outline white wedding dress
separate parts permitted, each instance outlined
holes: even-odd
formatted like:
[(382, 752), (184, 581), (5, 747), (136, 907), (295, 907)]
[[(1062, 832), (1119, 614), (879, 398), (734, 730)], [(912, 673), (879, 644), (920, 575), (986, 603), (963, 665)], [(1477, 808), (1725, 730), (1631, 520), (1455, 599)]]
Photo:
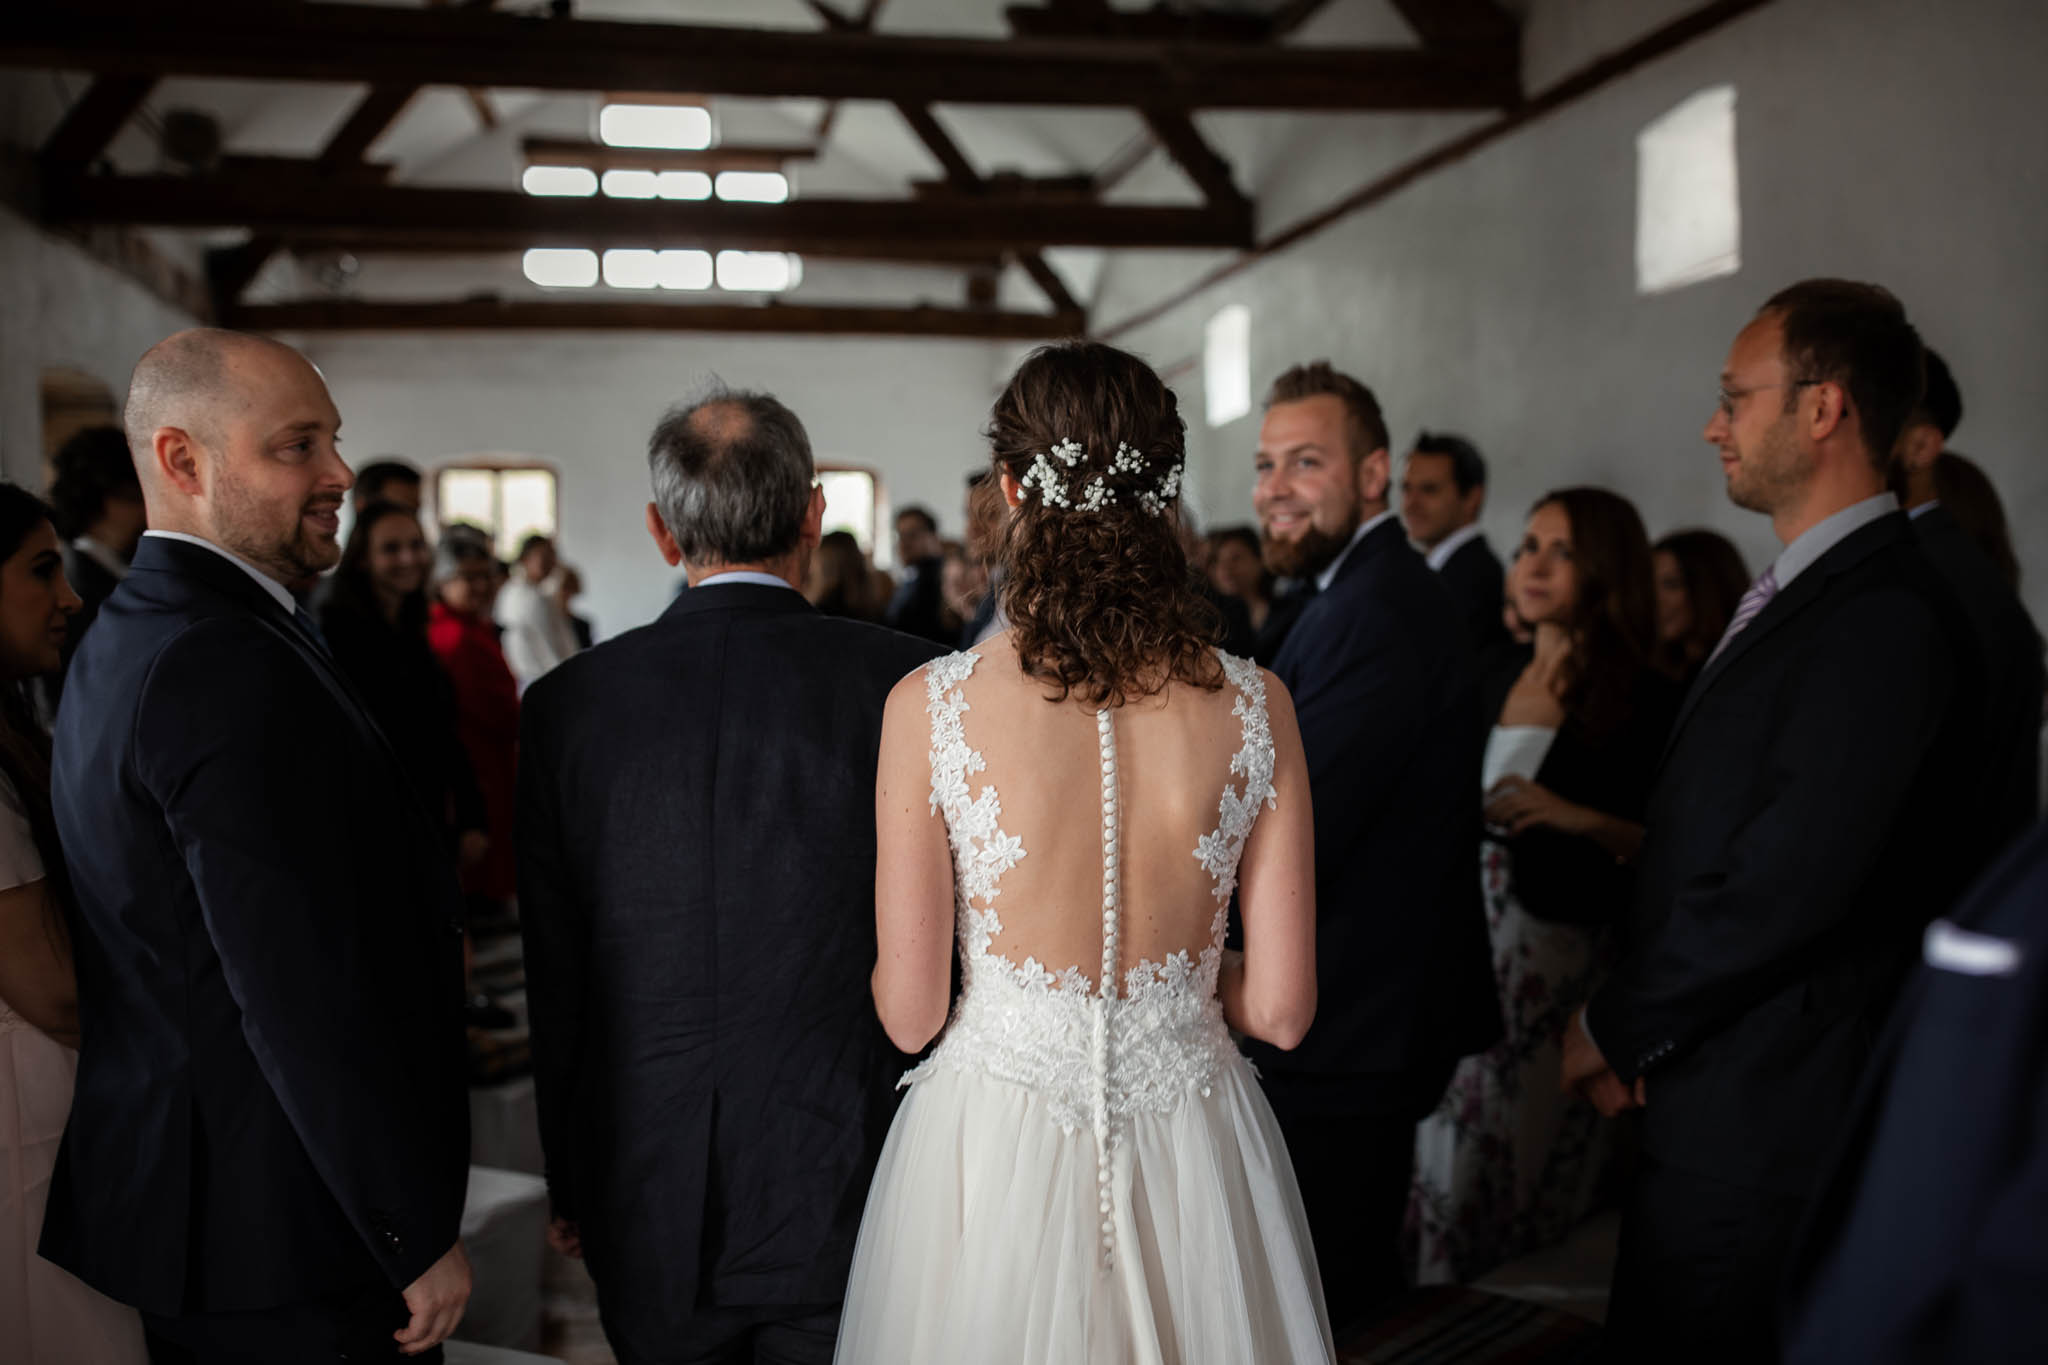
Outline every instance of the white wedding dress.
[(1216, 991), (1226, 917), (1243, 847), (1272, 792), (1274, 758), (1261, 672), (1249, 662), (1221, 655), (1229, 684), (1220, 694), (1176, 685), (1165, 696), (1092, 716), (1075, 703), (1048, 703), (1029, 679), (974, 677), (980, 655), (964, 652), (927, 665), (933, 810), (943, 816), (951, 845), (962, 990), (938, 1044), (915, 1071), (879, 1161), (853, 1260), (836, 1359), (849, 1365), (1130, 1362), (1134, 1365), (1272, 1365), (1333, 1360), (1331, 1339), (1300, 1195), (1271, 1109), (1225, 1027)]

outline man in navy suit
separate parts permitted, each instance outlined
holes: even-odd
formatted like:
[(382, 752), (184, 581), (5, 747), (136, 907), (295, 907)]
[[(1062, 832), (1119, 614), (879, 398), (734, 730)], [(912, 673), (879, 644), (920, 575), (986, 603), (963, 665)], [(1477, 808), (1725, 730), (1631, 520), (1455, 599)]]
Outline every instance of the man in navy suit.
[(317, 371), (292, 349), (255, 336), (198, 328), (160, 342), (137, 365), (124, 418), (152, 527), (73, 662), (55, 739), (53, 803), (72, 884), (82, 1044), (73, 1106), (50, 1193), (41, 1253), (114, 1298), (141, 1309), (155, 1362), (256, 1362), (435, 1358), (468, 1299), (469, 1269), (458, 1239), (468, 1155), (458, 893), (441, 831), (291, 592), (337, 562), (337, 513), (352, 476), (335, 449), (339, 417)]
[(1291, 1053), (1248, 1043), (1284, 1133), (1307, 1211), (1333, 1327), (1341, 1329), (1402, 1288), (1399, 1240), (1412, 1172), (1415, 1124), (1439, 1103), (1458, 1058), (1488, 1048), (1501, 1032), (1479, 877), (1480, 796), (1474, 672), (1463, 618), (1444, 583), (1411, 547), (1388, 503), (1390, 465), (1385, 424), (1375, 397), (1362, 383), (1321, 361), (1287, 371), (1272, 386), (1261, 431), (1254, 498), (1273, 572), (1313, 583), (1316, 589), (1272, 666), (1295, 700), (1311, 776), (1316, 838), (1318, 1018)]
[(1979, 664), (1960, 611), (1920, 551), (1884, 479), (1890, 452), (1922, 386), (1921, 344), (1896, 299), (1877, 286), (1816, 279), (1776, 294), (1734, 340), (1705, 438), (1718, 448), (1732, 501), (1769, 516), (1784, 549), (1751, 587), (1680, 711), (1649, 808), (1622, 960), (1564, 1037), (1563, 1078), (1608, 1111), (1643, 1103), (1644, 1156), (1625, 1210), (1607, 1336), (1613, 1360), (1770, 1362), (1776, 1356), (1778, 1288), (1791, 1238), (1810, 1206), (1860, 1076), (1923, 926), (1950, 903), (1979, 865), (1969, 857), (1985, 805), (1971, 769), (1983, 758), (1973, 705)]
[(1910, 981), (1850, 1119), (1847, 1136), (1795, 1262), (1786, 1356), (1791, 1365), (1946, 1365), (1950, 1362), (2032, 1362), (2048, 1360), (2048, 1075), (2048, 825), (2042, 825), (2011, 852), (1952, 914), (1932, 925), (1923, 942), (1922, 963)]

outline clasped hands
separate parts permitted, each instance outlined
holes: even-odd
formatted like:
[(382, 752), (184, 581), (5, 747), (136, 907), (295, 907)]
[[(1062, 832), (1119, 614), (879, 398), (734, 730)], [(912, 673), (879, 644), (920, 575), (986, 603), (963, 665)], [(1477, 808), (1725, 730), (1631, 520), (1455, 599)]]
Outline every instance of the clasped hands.
[(1585, 834), (1590, 831), (1594, 812), (1560, 797), (1543, 786), (1521, 776), (1511, 775), (1499, 779), (1485, 796), (1484, 818), (1487, 826), (1513, 837), (1535, 827), (1547, 827), (1568, 834)]
[(1639, 1075), (1632, 1087), (1620, 1079), (1594, 1043), (1585, 1027), (1582, 1008), (1567, 1021), (1562, 1042), (1563, 1050), (1561, 1084), (1565, 1093), (1580, 1095), (1589, 1100), (1603, 1116), (1613, 1117), (1629, 1109), (1645, 1107), (1647, 1103), (1645, 1079)]

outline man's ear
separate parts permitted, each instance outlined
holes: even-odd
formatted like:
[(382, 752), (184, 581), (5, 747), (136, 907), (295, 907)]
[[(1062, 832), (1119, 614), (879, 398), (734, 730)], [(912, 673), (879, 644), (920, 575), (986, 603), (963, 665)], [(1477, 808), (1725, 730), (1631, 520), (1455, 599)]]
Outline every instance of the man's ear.
[(1468, 493), (1462, 495), (1462, 514), (1468, 522), (1476, 522), (1482, 512), (1485, 498), (1485, 485), (1477, 485)]
[(1359, 498), (1362, 503), (1384, 502), (1387, 498), (1391, 483), (1391, 459), (1388, 449), (1383, 446), (1366, 455), (1360, 463), (1358, 474), (1359, 484)]
[(199, 466), (204, 456), (199, 445), (183, 428), (159, 427), (152, 436), (151, 452), (159, 476), (170, 486), (188, 496), (201, 496), (205, 492)]
[(649, 502), (646, 509), (647, 528), (665, 562), (672, 567), (681, 563), (682, 553), (674, 537), (665, 524), (655, 503)]
[(822, 522), (825, 511), (825, 496), (821, 486), (814, 486), (806, 510), (800, 541), (805, 547), (816, 548), (822, 541)]

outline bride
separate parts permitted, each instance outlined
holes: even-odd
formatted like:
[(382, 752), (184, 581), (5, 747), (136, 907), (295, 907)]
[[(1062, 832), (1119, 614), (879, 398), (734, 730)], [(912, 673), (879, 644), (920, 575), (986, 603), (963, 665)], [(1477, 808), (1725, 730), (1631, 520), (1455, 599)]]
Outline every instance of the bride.
[[(892, 1039), (908, 1053), (939, 1040), (917, 1069), (879, 1161), (855, 1252), (836, 1359), (841, 1362), (1330, 1362), (1333, 1348), (1301, 1202), (1277, 1125), (1229, 1029), (1291, 1048), (1308, 1028), (1315, 1008), (1313, 858), (1308, 778), (1291, 702), (1273, 675), (1217, 650), (1177, 532), (1185, 431), (1172, 394), (1142, 361), (1098, 343), (1043, 347), (1023, 363), (992, 411), (993, 466), (1010, 509), (1003, 550), (1005, 632), (905, 678), (888, 700), (878, 778), (877, 1010)], [(1233, 890), (1242, 916), (1244, 952), (1222, 947)], [(957, 940), (962, 985), (948, 1019), (949, 957)]]

